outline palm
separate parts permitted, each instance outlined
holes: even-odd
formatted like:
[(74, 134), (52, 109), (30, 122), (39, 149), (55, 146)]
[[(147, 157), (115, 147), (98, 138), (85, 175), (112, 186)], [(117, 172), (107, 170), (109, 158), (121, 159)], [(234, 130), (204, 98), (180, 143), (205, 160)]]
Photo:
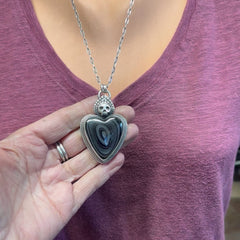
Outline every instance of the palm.
[[(7, 138), (0, 142), (0, 184), (1, 188), (0, 201), (0, 239), (22, 239), (26, 240), (31, 239), (37, 240), (44, 239), (52, 239), (61, 229), (89, 196), (99, 187), (115, 172), (121, 167), (123, 160), (123, 156), (119, 153), (113, 161), (105, 165), (97, 165), (84, 145), (81, 138), (79, 129), (77, 129), (80, 118), (87, 113), (91, 113), (92, 106), (96, 98), (93, 97), (74, 105), (56, 112), (26, 127), (19, 130)], [(71, 159), (61, 164), (59, 160), (59, 156), (54, 144), (60, 138)], [(126, 141), (127, 143), (137, 136), (137, 129), (134, 124), (130, 124), (128, 130)], [(134, 114), (131, 108), (122, 107), (117, 110), (126, 117), (128, 121), (132, 119)]]
[[(21, 153), (15, 152), (9, 152), (4, 159), (1, 159), (1, 186), (11, 185), (11, 189), (3, 188), (0, 197), (1, 206), (5, 206), (3, 210), (5, 218), (5, 225), (8, 226), (5, 230), (14, 239), (42, 239), (41, 234), (54, 235), (56, 231), (61, 229), (62, 225), (68, 221), (70, 212), (72, 211), (74, 203), (73, 196), (73, 189), (71, 181), (67, 182), (56, 176), (64, 176), (66, 171), (64, 167), (56, 161), (51, 153), (51, 149), (40, 139), (33, 135), (26, 138), (26, 142), (21, 143)], [(23, 221), (25, 228), (22, 226)], [(24, 157), (19, 158), (19, 155)]]

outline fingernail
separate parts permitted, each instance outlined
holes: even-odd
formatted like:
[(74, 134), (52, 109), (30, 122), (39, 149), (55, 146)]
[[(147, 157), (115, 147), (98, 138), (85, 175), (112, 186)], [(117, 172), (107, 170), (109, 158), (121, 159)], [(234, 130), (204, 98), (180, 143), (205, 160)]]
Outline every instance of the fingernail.
[(124, 161), (124, 154), (120, 152), (119, 152), (116, 157), (115, 161), (117, 161), (115, 162), (120, 164), (118, 165), (122, 165)]
[(114, 160), (113, 159), (111, 166), (112, 164), (111, 168), (110, 173), (111, 176), (113, 174), (121, 168), (124, 162), (124, 154), (122, 153), (118, 153)]

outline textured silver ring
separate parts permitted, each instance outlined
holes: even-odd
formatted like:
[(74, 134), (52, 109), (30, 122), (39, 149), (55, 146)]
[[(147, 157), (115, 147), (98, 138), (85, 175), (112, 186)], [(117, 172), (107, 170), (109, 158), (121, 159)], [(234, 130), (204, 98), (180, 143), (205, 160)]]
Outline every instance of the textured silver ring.
[(56, 148), (59, 154), (61, 159), (61, 163), (63, 163), (69, 159), (68, 155), (65, 149), (60, 141), (56, 143)]

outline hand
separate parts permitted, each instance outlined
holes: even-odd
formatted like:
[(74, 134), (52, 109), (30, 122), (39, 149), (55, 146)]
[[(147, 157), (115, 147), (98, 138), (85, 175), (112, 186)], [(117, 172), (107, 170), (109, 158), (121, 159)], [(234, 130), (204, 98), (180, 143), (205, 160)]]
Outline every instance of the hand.
[[(124, 157), (122, 153), (118, 153), (112, 161), (105, 165), (100, 165), (91, 157), (90, 152), (86, 149), (81, 137), (79, 129), (79, 123), (82, 117), (92, 112), (93, 105), (96, 100), (96, 96), (86, 99), (79, 103), (62, 109), (34, 123), (19, 130), (0, 142), (0, 239), (7, 239), (12, 240), (19, 239), (28, 240), (53, 239), (63, 227), (92, 193), (109, 179), (122, 165), (124, 161)], [(61, 164), (59, 155), (55, 147), (55, 143), (60, 140), (71, 159)], [(131, 107), (123, 106), (116, 109), (116, 112), (121, 114), (130, 122), (134, 116), (134, 112)], [(137, 135), (138, 129), (135, 124), (129, 124), (125, 145), (133, 140)]]

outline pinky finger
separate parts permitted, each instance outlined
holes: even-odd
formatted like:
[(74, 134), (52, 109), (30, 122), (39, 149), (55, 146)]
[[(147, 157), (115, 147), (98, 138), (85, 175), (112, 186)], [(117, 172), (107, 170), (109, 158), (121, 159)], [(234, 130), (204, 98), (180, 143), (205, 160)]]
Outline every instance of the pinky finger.
[(115, 173), (120, 169), (124, 162), (124, 156), (122, 153), (118, 153), (114, 159), (109, 163), (104, 165), (105, 164), (96, 165), (98, 166), (94, 168), (87, 173), (76, 182), (73, 184), (74, 206), (73, 213), (74, 215), (77, 211), (85, 201), (113, 175)]

